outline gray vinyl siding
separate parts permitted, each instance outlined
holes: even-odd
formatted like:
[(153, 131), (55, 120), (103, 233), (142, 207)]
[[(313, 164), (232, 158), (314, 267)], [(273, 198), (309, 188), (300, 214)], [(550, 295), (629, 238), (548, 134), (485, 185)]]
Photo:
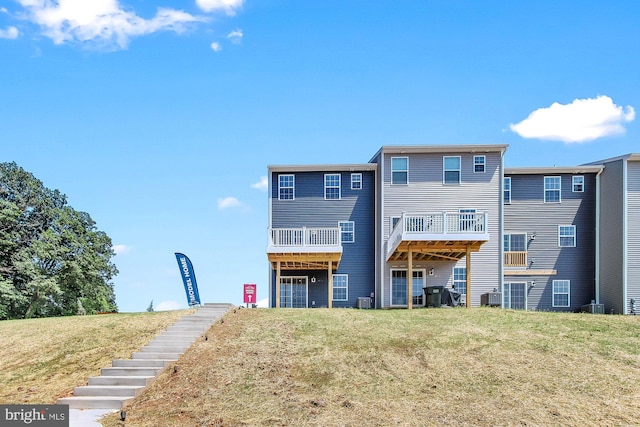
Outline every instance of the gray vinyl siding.
[[(504, 234), (527, 233), (527, 258), (531, 270), (556, 270), (558, 274), (551, 276), (532, 275), (528, 276), (509, 276), (509, 270), (522, 270), (522, 268), (504, 267), (504, 282), (528, 282), (527, 308), (533, 310), (547, 310), (570, 311), (575, 310), (595, 299), (595, 235), (596, 183), (595, 174), (584, 174), (584, 192), (572, 192), (572, 174), (541, 175), (537, 174), (512, 174), (511, 179), (511, 204), (504, 205)], [(552, 280), (570, 280), (570, 307), (553, 307), (552, 292)], [(561, 203), (544, 203), (544, 176), (561, 176)], [(576, 247), (559, 247), (558, 238), (560, 225), (574, 225), (576, 229)], [(531, 240), (530, 236), (535, 233), (536, 238)]]
[(632, 298), (636, 301), (636, 313), (640, 307), (640, 162), (636, 161), (627, 161), (627, 168), (627, 253), (627, 305)]
[(599, 251), (600, 259), (600, 275), (599, 279), (600, 289), (600, 303), (604, 304), (605, 312), (610, 313), (624, 313), (624, 277), (623, 272), (624, 248), (623, 244), (624, 222), (624, 189), (623, 185), (624, 177), (624, 159), (606, 163), (601, 176), (600, 195), (600, 247)]
[[(295, 176), (295, 200), (278, 200), (278, 175), (287, 173), (272, 173), (271, 216), (270, 228), (329, 227), (337, 227), (339, 221), (354, 221), (355, 243), (343, 243), (343, 252), (339, 267), (333, 274), (348, 274), (348, 301), (333, 301), (333, 307), (355, 307), (358, 297), (369, 296), (375, 289), (374, 216), (375, 172), (368, 170), (341, 171), (328, 173), (341, 173), (341, 200), (324, 200), (324, 171), (302, 172), (290, 173)], [(283, 271), (281, 276), (307, 276), (309, 280), (308, 292), (309, 298), (309, 307), (314, 300), (317, 307), (328, 306), (327, 271), (318, 270), (306, 271)], [(351, 172), (362, 173), (362, 190), (351, 190)], [(271, 273), (272, 306), (275, 302), (275, 272)], [(311, 282), (312, 277), (316, 277), (316, 283)]]
[[(473, 153), (458, 153), (452, 154), (444, 153), (422, 153), (405, 155), (392, 153), (383, 153), (381, 166), (383, 205), (381, 211), (383, 243), (379, 257), (384, 266), (382, 279), (383, 299), (383, 307), (390, 307), (390, 269), (395, 268), (407, 268), (407, 263), (386, 263), (386, 243), (390, 234), (390, 218), (400, 216), (404, 210), (408, 213), (429, 212), (456, 212), (460, 209), (474, 209), (478, 212), (488, 212), (488, 231), (491, 239), (481, 246), (481, 251), (471, 253), (472, 291), (471, 305), (479, 305), (481, 294), (501, 287), (500, 262), (500, 247), (502, 238), (500, 232), (500, 209), (502, 170), (501, 154), (497, 152), (482, 153), (486, 156), (486, 171), (482, 173), (473, 173)], [(426, 285), (451, 285), (453, 268), (457, 263), (453, 262), (431, 262), (415, 263), (414, 268), (434, 269), (434, 276), (426, 276)], [(461, 156), (461, 183), (457, 185), (443, 185), (443, 156)], [(409, 158), (408, 185), (391, 185), (391, 157), (405, 156)], [(457, 265), (463, 267), (467, 264), (463, 258)]]

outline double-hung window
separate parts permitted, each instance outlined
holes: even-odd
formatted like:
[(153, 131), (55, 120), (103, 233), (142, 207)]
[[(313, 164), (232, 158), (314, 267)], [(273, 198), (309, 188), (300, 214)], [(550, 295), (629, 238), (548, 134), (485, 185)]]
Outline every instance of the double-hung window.
[(558, 247), (576, 247), (576, 225), (558, 225)]
[(510, 204), (511, 202), (511, 177), (504, 177), (504, 183), (503, 194), (504, 204)]
[(408, 157), (391, 157), (391, 185), (400, 184), (408, 184)]
[(504, 252), (504, 265), (510, 267), (519, 267), (526, 266), (527, 250), (526, 244), (527, 244), (527, 233), (515, 233), (509, 234), (505, 233), (504, 236), (503, 246)]
[(354, 221), (341, 221), (337, 224), (340, 229), (342, 243), (355, 243), (355, 225)]
[(340, 174), (325, 174), (324, 179), (325, 177), (325, 200), (339, 200), (341, 197), (341, 178)]
[(561, 176), (544, 176), (544, 203), (561, 203)]
[(348, 301), (348, 274), (333, 274), (333, 301)]
[(294, 200), (295, 186), (295, 182), (294, 175), (279, 175), (279, 200)]
[(474, 157), (473, 155), (474, 165), (474, 173), (484, 173), (486, 168), (486, 156), (482, 155), (475, 155)]
[(570, 280), (553, 280), (552, 285), (552, 299), (553, 297), (552, 306), (555, 307), (570, 307)]
[(572, 177), (572, 192), (584, 192), (584, 176), (577, 176), (577, 175)]
[(351, 189), (354, 190), (358, 190), (362, 189), (362, 173), (352, 173), (351, 176)]
[(461, 156), (443, 156), (443, 184), (460, 184), (461, 170)]

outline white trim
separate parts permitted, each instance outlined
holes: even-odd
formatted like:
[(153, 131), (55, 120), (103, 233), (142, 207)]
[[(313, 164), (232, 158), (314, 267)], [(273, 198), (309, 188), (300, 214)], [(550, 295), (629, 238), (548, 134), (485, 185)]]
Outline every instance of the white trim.
[[(503, 242), (504, 230), (504, 211), (505, 213), (504, 201), (504, 151), (500, 158), (501, 178), (499, 185), (500, 192), (499, 193), (499, 238), (501, 242)], [(503, 292), (504, 284), (504, 254), (503, 247), (504, 243), (498, 245), (499, 247), (499, 257), (498, 261), (499, 269), (499, 289)], [(504, 304), (501, 297), (501, 307), (504, 308)]]
[(600, 217), (601, 201), (600, 197), (601, 181), (600, 183), (602, 170), (596, 174), (595, 203), (596, 203), (595, 226), (595, 295), (596, 303), (600, 305)]
[[(408, 185), (409, 183), (409, 157), (407, 156), (397, 156), (395, 157), (391, 157), (390, 160), (391, 171), (390, 176), (390, 185)], [(394, 173), (393, 162), (394, 159), (406, 159), (406, 171), (404, 171), (406, 174), (406, 182), (404, 183), (394, 183), (393, 176)], [(400, 170), (399, 170), (396, 172), (404, 172)]]
[[(407, 275), (408, 280), (408, 268), (395, 268), (393, 267), (389, 269), (390, 276), (389, 277), (389, 296), (390, 298), (389, 303), (389, 307), (407, 307), (409, 304), (393, 304), (393, 271), (404, 271)], [(426, 268), (414, 268), (412, 270), (414, 275), (421, 272), (423, 281), (423, 286), (426, 286), (427, 277), (427, 273)], [(426, 303), (426, 298), (423, 293), (423, 304)], [(412, 302), (413, 304), (413, 299), (416, 295), (412, 295)], [(404, 284), (406, 289), (407, 283)]]
[[(280, 278), (280, 282), (284, 279), (304, 279), (305, 283), (305, 305), (304, 309), (309, 307), (309, 281), (308, 276), (281, 276)], [(282, 308), (282, 303), (284, 298), (282, 296), (282, 292), (279, 293), (281, 294), (280, 301), (280, 307), (275, 307), (278, 308)], [(281, 282), (277, 284), (277, 286), (281, 286)], [(290, 308), (300, 308), (298, 307), (293, 307), (293, 306)], [(288, 308), (290, 307), (286, 307), (284, 308)]]
[[(552, 307), (563, 308), (567, 308), (571, 306), (571, 280), (565, 279), (557, 279), (552, 281)], [(555, 286), (557, 282), (568, 282), (568, 288), (567, 292), (555, 292)], [(559, 295), (564, 295), (567, 294), (567, 305), (556, 305), (554, 296)]]
[[(562, 199), (562, 177), (560, 176), (543, 176), (543, 202), (546, 203), (561, 203)], [(553, 189), (548, 191), (558, 191), (558, 201), (547, 201), (546, 193), (547, 193), (547, 188), (546, 184), (547, 178), (558, 178), (560, 182), (559, 188), (557, 190)]]
[[(451, 279), (451, 286), (455, 291), (460, 293), (466, 295), (467, 286), (466, 279), (467, 275), (466, 274), (466, 266), (462, 267), (453, 266), (451, 272), (452, 272)], [(459, 269), (464, 270), (464, 281), (465, 285), (464, 292), (462, 292), (456, 287), (455, 286), (456, 283), (455, 272), (456, 269)]]
[[(485, 173), (486, 171), (486, 156), (484, 155), (475, 155), (474, 153), (473, 158), (473, 173)], [(482, 171), (476, 171), (476, 158), (481, 158), (483, 159), (481, 164), (482, 166)]]
[[(325, 173), (324, 176), (324, 199), (327, 200), (341, 200), (341, 179), (342, 175), (339, 173)], [(336, 198), (327, 198), (327, 190), (330, 189), (334, 189), (337, 188), (338, 190), (338, 197)], [(338, 185), (327, 186), (327, 177), (334, 177), (337, 176), (338, 178)]]
[[(284, 201), (288, 201), (295, 200), (295, 174), (278, 174), (278, 200)], [(280, 177), (285, 177), (288, 176), (292, 177), (292, 198), (287, 198), (285, 199), (281, 198), (281, 184)], [(283, 187), (286, 188), (291, 188), (289, 187)]]
[[(269, 200), (268, 205), (268, 228), (271, 228), (272, 224), (273, 217), (272, 208), (274, 198), (272, 193), (274, 172), (270, 170), (269, 174), (268, 187)], [(267, 283), (269, 283), (268, 290), (268, 302), (267, 307), (272, 307), (272, 288), (271, 284), (276, 280), (273, 276), (273, 270), (271, 262), (269, 262), (268, 274), (268, 278)]]
[(524, 310), (527, 311), (528, 309), (528, 283), (525, 281), (509, 281), (507, 282), (503, 282), (502, 299), (502, 307), (508, 309), (514, 309), (512, 306), (512, 302), (511, 293), (509, 293), (509, 307), (505, 306), (506, 287), (508, 284), (511, 292), (511, 285), (522, 285), (524, 288)]
[[(363, 177), (362, 173), (351, 173), (351, 190), (362, 190), (363, 188)], [(360, 187), (358, 188), (354, 188), (354, 182), (358, 182), (360, 185)], [(354, 177), (359, 177), (359, 180), (354, 181)]]
[[(443, 185), (459, 185), (461, 184), (462, 166), (461, 156), (443, 156), (443, 160), (442, 164), (443, 166), (443, 170), (442, 181)], [(447, 171), (452, 172), (457, 170), (453, 169), (448, 170), (445, 165), (446, 161), (449, 158), (457, 158), (459, 163), (458, 170), (457, 168), (458, 176), (458, 181), (456, 182), (452, 182), (450, 183), (446, 182), (446, 173)]]
[[(573, 247), (577, 247), (577, 227), (574, 225), (567, 225), (561, 224), (563, 225), (558, 225), (558, 237), (557, 244), (558, 242), (558, 247), (563, 248)], [(573, 245), (561, 245), (561, 237), (572, 237), (567, 235), (563, 236), (561, 234), (561, 227), (572, 227), (573, 231)]]
[[(334, 301), (348, 301), (349, 297), (349, 274), (340, 273), (338, 274), (332, 274), (333, 280), (332, 290), (333, 290), (332, 296), (335, 297), (331, 300)], [(344, 276), (346, 279), (346, 297), (343, 299), (339, 299), (335, 298), (336, 280), (336, 276)], [(341, 289), (343, 288), (338, 288)]]

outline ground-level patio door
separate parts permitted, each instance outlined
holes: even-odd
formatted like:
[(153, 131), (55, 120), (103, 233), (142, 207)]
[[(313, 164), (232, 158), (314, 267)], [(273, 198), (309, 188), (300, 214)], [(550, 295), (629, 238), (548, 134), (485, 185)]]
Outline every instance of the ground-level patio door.
[(527, 310), (527, 286), (526, 282), (514, 282), (512, 283), (504, 283), (503, 301), (504, 307), (508, 309), (516, 309)]
[(280, 286), (280, 308), (304, 308), (308, 307), (308, 281), (306, 276), (288, 276), (286, 277), (281, 277)]
[[(407, 277), (408, 271), (404, 269), (391, 269), (391, 306), (407, 306)], [(413, 270), (412, 291), (412, 304), (416, 306), (425, 306), (424, 295), (424, 287), (425, 269), (419, 269), (417, 270)]]

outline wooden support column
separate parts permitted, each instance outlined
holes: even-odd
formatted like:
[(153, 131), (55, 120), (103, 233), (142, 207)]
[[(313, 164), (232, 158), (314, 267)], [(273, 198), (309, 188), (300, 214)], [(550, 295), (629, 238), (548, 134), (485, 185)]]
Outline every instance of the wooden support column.
[(471, 253), (470, 246), (467, 246), (466, 249), (466, 306), (467, 308), (471, 307)]
[(333, 292), (333, 288), (332, 267), (332, 261), (329, 261), (328, 264), (328, 308), (332, 309)]
[(408, 274), (407, 283), (407, 307), (410, 311), (412, 308), (412, 296), (413, 274), (413, 270), (412, 259), (413, 255), (411, 245), (408, 248), (408, 271), (407, 276)]
[(281, 262), (277, 261), (276, 277), (275, 292), (276, 297), (275, 306), (276, 308), (280, 308), (280, 292), (281, 284), (280, 286), (281, 278)]

